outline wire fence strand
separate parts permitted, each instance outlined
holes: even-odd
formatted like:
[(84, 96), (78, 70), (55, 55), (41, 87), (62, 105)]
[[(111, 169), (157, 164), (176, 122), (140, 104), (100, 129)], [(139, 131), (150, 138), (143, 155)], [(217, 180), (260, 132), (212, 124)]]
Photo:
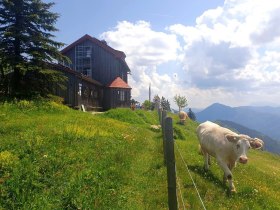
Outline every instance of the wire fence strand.
[(173, 142), (175, 143), (178, 153), (179, 151), (179, 154), (186, 168), (188, 173), (195, 188), (199, 198), (204, 210), (206, 210), (206, 208), (202, 199), (199, 192), (197, 187), (193, 179), (189, 169), (182, 155), (176, 142), (176, 141)]
[[(184, 210), (186, 210), (185, 203), (182, 192), (179, 180), (178, 176), (177, 177), (177, 182), (180, 195), (182, 204)], [(176, 174), (178, 175), (177, 166), (176, 167)], [(179, 201), (178, 204), (179, 209), (180, 209), (179, 205)], [(176, 166), (176, 163), (175, 164)]]

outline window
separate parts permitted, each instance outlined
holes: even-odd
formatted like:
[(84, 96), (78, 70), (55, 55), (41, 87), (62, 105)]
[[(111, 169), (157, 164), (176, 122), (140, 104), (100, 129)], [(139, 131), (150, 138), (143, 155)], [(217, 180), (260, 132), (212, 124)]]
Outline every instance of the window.
[(86, 68), (84, 69), (83, 69), (82, 73), (83, 75), (91, 77), (92, 73), (91, 75), (91, 69), (87, 68)]
[(75, 70), (87, 76), (91, 77), (92, 75), (92, 70), (91, 72), (92, 64), (92, 48), (91, 46), (78, 45), (75, 49)]
[(94, 92), (94, 98), (97, 99), (98, 97), (98, 91), (96, 89)]
[(87, 58), (90, 58), (91, 56), (91, 48), (92, 47), (89, 46), (85, 47), (86, 55)]
[(120, 92), (119, 90), (120, 100), (121, 101), (125, 101), (125, 91), (121, 90)]

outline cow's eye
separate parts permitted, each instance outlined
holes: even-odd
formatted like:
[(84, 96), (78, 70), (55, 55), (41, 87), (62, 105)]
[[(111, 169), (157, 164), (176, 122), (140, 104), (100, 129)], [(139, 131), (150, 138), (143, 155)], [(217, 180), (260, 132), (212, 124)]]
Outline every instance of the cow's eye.
[(240, 147), (240, 145), (238, 144), (236, 146), (238, 150)]

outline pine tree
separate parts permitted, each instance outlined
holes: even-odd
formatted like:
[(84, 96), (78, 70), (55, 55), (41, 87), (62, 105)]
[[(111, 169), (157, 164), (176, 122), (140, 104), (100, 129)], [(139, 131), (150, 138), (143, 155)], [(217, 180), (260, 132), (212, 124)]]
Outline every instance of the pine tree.
[(196, 121), (196, 118), (195, 113), (190, 109), (192, 108), (189, 108), (188, 115), (188, 116), (191, 120)]
[[(0, 0), (0, 45), (2, 68), (1, 74), (8, 73), (3, 71), (3, 69), (7, 69), (11, 70), (12, 74), (10, 81), (12, 85), (11, 88), (11, 94), (14, 95), (22, 94), (24, 92), (36, 91), (43, 94), (46, 91), (50, 91), (50, 88), (46, 86), (46, 82), (58, 81), (60, 82), (65, 81), (65, 77), (62, 77), (59, 72), (50, 70), (46, 64), (48, 62), (52, 62), (55, 60), (62, 60), (66, 58), (57, 50), (64, 44), (53, 40), (54, 36), (50, 33), (58, 30), (54, 26), (58, 18), (58, 14), (49, 11), (54, 4), (55, 3), (44, 3), (40, 0)], [(36, 84), (36, 85), (28, 83), (31, 77)], [(3, 80), (3, 74), (1, 78)]]
[(165, 110), (165, 98), (162, 96), (160, 103), (163, 110)]
[(167, 100), (166, 103), (166, 110), (170, 112), (171, 112), (170, 102)]
[(166, 98), (162, 96), (161, 103), (161, 107), (165, 110), (167, 111), (171, 111), (170, 105), (169, 101), (165, 99)]

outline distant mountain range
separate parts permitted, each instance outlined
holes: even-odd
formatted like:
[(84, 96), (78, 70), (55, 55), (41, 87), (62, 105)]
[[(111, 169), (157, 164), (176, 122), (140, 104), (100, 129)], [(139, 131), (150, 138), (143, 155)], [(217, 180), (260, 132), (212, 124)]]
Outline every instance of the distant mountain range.
[(279, 142), (280, 142), (280, 107), (272, 107), (266, 106), (260, 107), (246, 106), (236, 107), (232, 107), (217, 103), (215, 103), (205, 109), (201, 111), (196, 113), (197, 121), (202, 122), (209, 120), (212, 121), (230, 121), (245, 127), (259, 132)]
[(268, 136), (261, 133), (257, 131), (238, 124), (230, 121), (218, 120), (220, 121), (216, 121), (216, 123), (224, 127), (226, 127), (237, 132), (238, 133), (249, 135), (250, 137), (259, 138), (263, 140), (265, 144), (264, 149), (265, 150), (270, 152), (275, 153), (280, 155), (280, 142), (276, 141)]

